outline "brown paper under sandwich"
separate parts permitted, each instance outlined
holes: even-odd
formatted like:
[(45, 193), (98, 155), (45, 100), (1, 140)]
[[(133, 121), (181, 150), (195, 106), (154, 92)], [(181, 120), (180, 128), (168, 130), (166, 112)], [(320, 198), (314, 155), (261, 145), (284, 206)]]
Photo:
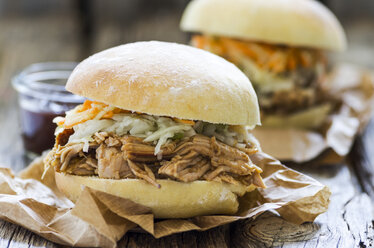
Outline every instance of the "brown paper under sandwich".
[(237, 198), (259, 187), (265, 187), (260, 174), (262, 170), (249, 157), (258, 152), (259, 147), (249, 130), (260, 123), (257, 98), (250, 82), (244, 74), (232, 64), (217, 56), (193, 47), (169, 43), (152, 41), (134, 43), (112, 48), (89, 57), (77, 66), (68, 80), (66, 88), (73, 93), (89, 98), (85, 103), (66, 113), (66, 117), (56, 118), (57, 127), (55, 148), (45, 157), (46, 170), (55, 169), (57, 188), (73, 201), (79, 198), (83, 185), (128, 199), (151, 208), (156, 218), (186, 218), (200, 215), (219, 214), (232, 214), (237, 211), (239, 204)]
[(307, 176), (283, 166), (276, 160), (261, 151), (249, 157), (263, 170), (262, 177), (268, 188), (260, 188), (239, 197), (239, 211), (232, 215), (207, 215), (184, 219), (175, 219), (155, 220), (150, 209), (127, 199), (85, 187), (83, 192), (74, 204), (61, 194), (56, 187), (55, 179), (53, 170), (49, 170), (41, 180), (44, 166), (41, 158), (37, 159), (16, 177), (6, 168), (0, 168), (0, 218), (16, 223), (49, 240), (64, 245), (84, 247), (115, 247), (118, 240), (127, 232), (137, 226), (157, 238), (177, 233), (195, 230), (202, 231), (242, 219), (253, 218), (257, 217), (266, 211), (276, 211), (284, 220), (297, 224), (313, 221), (320, 214), (326, 211), (328, 206), (330, 193), (327, 187)]

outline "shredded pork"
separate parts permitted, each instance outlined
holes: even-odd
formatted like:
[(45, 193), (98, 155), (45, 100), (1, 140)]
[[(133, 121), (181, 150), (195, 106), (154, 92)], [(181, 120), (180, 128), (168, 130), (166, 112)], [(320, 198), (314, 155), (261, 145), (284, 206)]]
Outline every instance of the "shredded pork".
[(207, 50), (225, 58), (235, 64), (247, 74), (254, 86), (259, 97), (259, 101), (261, 108), (262, 116), (277, 114), (284, 115), (295, 113), (320, 104), (327, 101), (331, 102), (336, 100), (322, 87), (322, 83), (328, 70), (328, 61), (323, 51), (316, 49), (263, 43), (259, 42), (239, 40), (226, 37), (220, 37), (205, 35), (195, 35), (192, 39), (192, 44), (197, 47)]
[(48, 155), (45, 161), (47, 165), (55, 167), (56, 171), (83, 176), (97, 176), (101, 178), (109, 178), (113, 179), (132, 178), (142, 179), (156, 187), (160, 187), (156, 179), (170, 179), (185, 182), (191, 182), (197, 180), (203, 180), (223, 182), (248, 186), (253, 184), (259, 187), (264, 187), (260, 174), (262, 170), (253, 164), (249, 156), (257, 152), (257, 148), (247, 144), (245, 148), (236, 148), (219, 141), (214, 137), (208, 137), (200, 134), (184, 139), (171, 141), (162, 146), (162, 153), (154, 156), (155, 144), (144, 142), (142, 138), (126, 135), (121, 137), (111, 133), (103, 132), (94, 133), (93, 141), (88, 144), (88, 151), (84, 152), (84, 143), (64, 143), (73, 132), (62, 132), (55, 137), (57, 142), (54, 148)]

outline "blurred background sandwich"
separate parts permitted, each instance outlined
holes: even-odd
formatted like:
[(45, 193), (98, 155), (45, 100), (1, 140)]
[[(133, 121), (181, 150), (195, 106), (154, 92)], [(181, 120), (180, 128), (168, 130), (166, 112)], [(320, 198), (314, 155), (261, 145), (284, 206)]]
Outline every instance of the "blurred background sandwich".
[(251, 79), (259, 98), (263, 126), (280, 127), (293, 127), (307, 129), (312, 129), (320, 127), (327, 117), (339, 104), (339, 99), (335, 99), (323, 85), (331, 64), (328, 57), (328, 52), (340, 52), (345, 50), (347, 42), (343, 28), (333, 13), (320, 3), (313, 0), (270, 0), (266, 1), (258, 0), (194, 0), (187, 6), (181, 21), (181, 29), (192, 33), (191, 44), (196, 47), (210, 51), (227, 59), (235, 64)]

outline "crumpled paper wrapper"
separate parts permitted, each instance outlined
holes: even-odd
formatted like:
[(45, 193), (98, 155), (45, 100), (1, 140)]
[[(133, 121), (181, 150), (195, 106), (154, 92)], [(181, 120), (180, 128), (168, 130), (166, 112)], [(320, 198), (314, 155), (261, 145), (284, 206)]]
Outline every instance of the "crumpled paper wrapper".
[(200, 216), (188, 219), (171, 219), (155, 220), (151, 211), (148, 207), (142, 206), (131, 201), (86, 187), (75, 205), (58, 191), (54, 179), (54, 172), (50, 169), (45, 177), (41, 182), (43, 167), (42, 158), (36, 160), (16, 178), (8, 168), (0, 168), (0, 218), (20, 225), (54, 242), (65, 245), (89, 247), (116, 247), (117, 241), (128, 231), (135, 228), (140, 228), (157, 238), (177, 233), (193, 230), (202, 231), (245, 218), (254, 218), (264, 212), (269, 210), (278, 212), (285, 219), (291, 222), (299, 224), (312, 221), (320, 214), (327, 210), (329, 202), (330, 192), (328, 188), (310, 177), (283, 166), (279, 161), (263, 153), (259, 153), (251, 156), (252, 161), (263, 169), (262, 176), (267, 187), (248, 193), (239, 199), (239, 211), (233, 216), (214, 215), (210, 216)]
[(254, 129), (253, 133), (260, 143), (263, 151), (282, 161), (289, 162), (317, 164), (336, 164), (342, 161), (349, 152), (356, 136), (366, 127), (372, 115), (374, 108), (374, 73), (370, 72), (351, 64), (343, 64), (335, 68), (325, 83), (328, 90), (335, 96), (339, 97), (343, 101), (339, 111), (329, 116), (325, 130), (321, 132), (304, 130), (279, 128), (268, 128), (262, 127)]

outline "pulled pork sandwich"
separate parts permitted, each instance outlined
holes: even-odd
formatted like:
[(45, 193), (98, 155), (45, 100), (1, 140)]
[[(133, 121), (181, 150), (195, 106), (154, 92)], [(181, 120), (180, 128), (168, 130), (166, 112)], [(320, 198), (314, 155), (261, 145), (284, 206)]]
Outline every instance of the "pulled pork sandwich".
[(55, 120), (58, 125), (55, 146), (45, 159), (45, 170), (54, 168), (57, 186), (67, 197), (74, 201), (79, 197), (83, 185), (112, 194), (126, 198), (151, 208), (157, 218), (181, 218), (211, 214), (234, 214), (238, 208), (238, 197), (259, 187), (265, 187), (260, 174), (262, 170), (251, 161), (250, 156), (259, 150), (256, 140), (249, 134), (249, 129), (260, 123), (257, 98), (250, 82), (244, 74), (232, 64), (217, 56), (202, 50), (179, 44), (152, 41), (133, 43), (112, 48), (94, 55), (80, 63), (73, 72), (67, 82), (66, 89), (76, 94), (90, 99)]
[(191, 44), (199, 48), (204, 49), (221, 56), (237, 65), (251, 80), (257, 93), (261, 110), (261, 118), (263, 126), (282, 127), (294, 127), (308, 129), (318, 128), (325, 121), (327, 116), (334, 108), (337, 103), (328, 93), (323, 84), (327, 72), (328, 64), (326, 50), (341, 51), (347, 46), (344, 31), (336, 18), (330, 11), (317, 1), (309, 0), (192, 0), (186, 9), (181, 20), (181, 29), (193, 33)]

